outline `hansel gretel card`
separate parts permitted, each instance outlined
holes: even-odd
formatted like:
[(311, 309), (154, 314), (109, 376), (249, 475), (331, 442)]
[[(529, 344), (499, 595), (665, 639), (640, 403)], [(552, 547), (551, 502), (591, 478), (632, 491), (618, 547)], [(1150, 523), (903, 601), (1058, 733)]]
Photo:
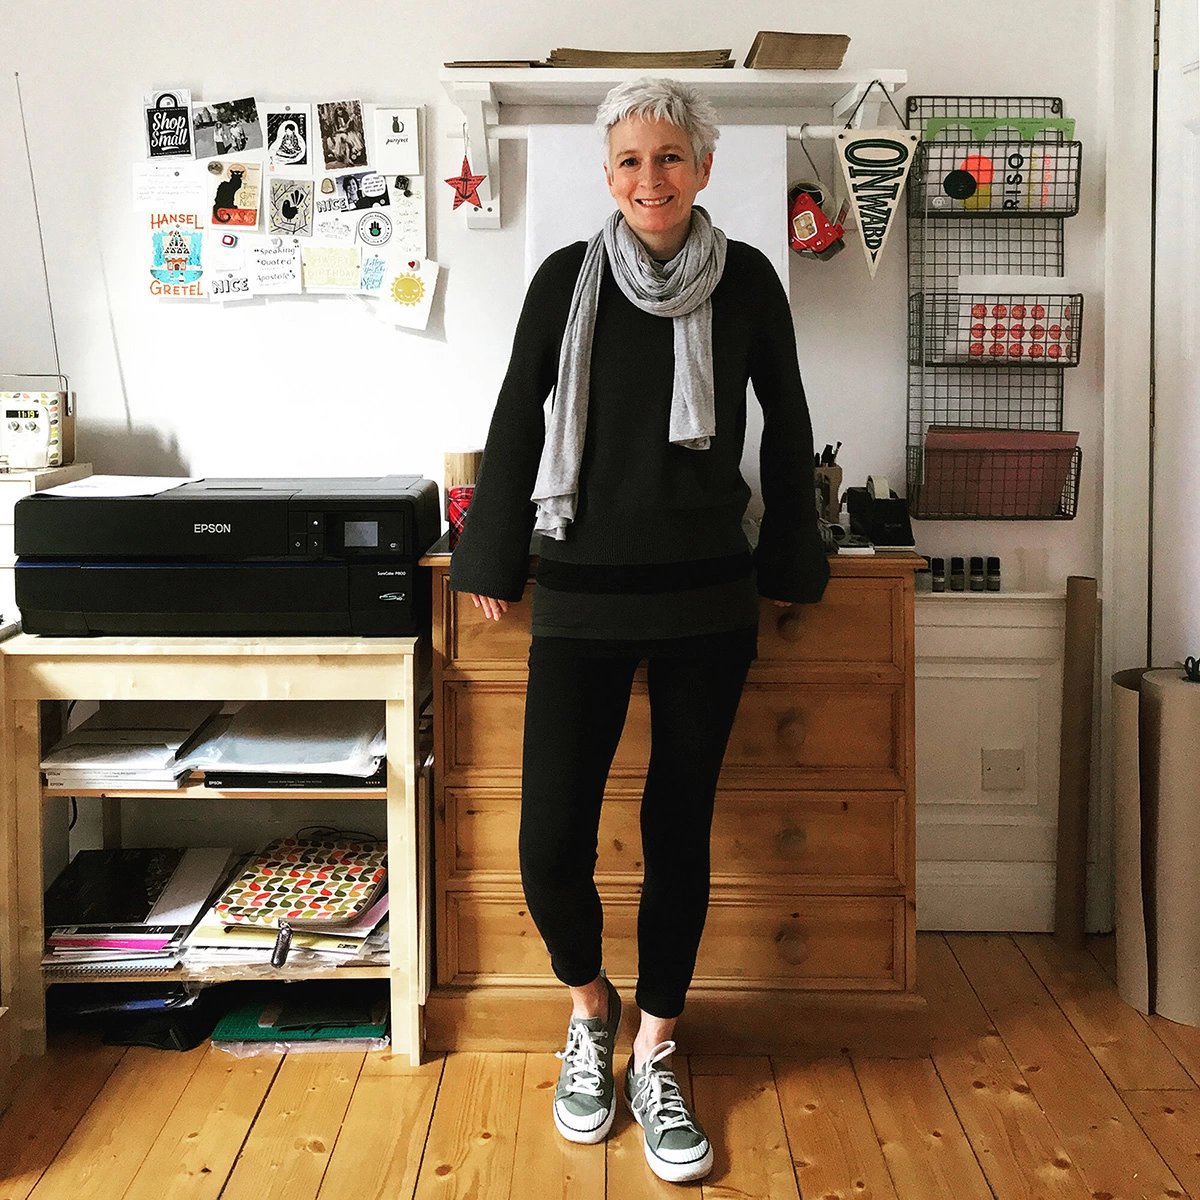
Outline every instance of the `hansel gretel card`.
[(314, 203), (314, 187), (312, 179), (295, 179), (274, 177), (269, 180), (270, 194), (270, 205), (267, 226), (268, 232), (296, 235), (309, 236), (313, 233)]
[(257, 228), (260, 190), (261, 163), (247, 161), (227, 162), (214, 160), (207, 165), (214, 185), (211, 215), (211, 223), (215, 226), (232, 226), (244, 229)]
[(197, 158), (209, 158), (219, 155), (239, 154), (262, 149), (263, 141), (256, 100), (252, 97), (242, 99), (193, 105), (193, 119)]
[(204, 296), (203, 237), (200, 215), (192, 213), (150, 213), (148, 219), (151, 253), (149, 290), (151, 295), (168, 298), (200, 298)]
[(375, 151), (374, 160), (376, 168), (385, 174), (421, 175), (420, 157), (419, 112), (418, 108), (377, 108), (374, 113), (375, 135)]
[(267, 160), (268, 173), (277, 173), (292, 176), (312, 176), (314, 167), (312, 113), (311, 105), (304, 103), (264, 103), (261, 108), (266, 128)]
[(367, 167), (368, 160), (361, 102), (356, 99), (317, 103), (324, 166), (327, 171), (334, 171)]
[(145, 95), (145, 121), (148, 158), (193, 158), (193, 151), (190, 90), (174, 89), (167, 91), (157, 91)]
[(379, 294), (376, 315), (382, 321), (409, 328), (424, 330), (427, 326), (438, 277), (438, 263), (429, 260), (414, 259), (391, 261)]

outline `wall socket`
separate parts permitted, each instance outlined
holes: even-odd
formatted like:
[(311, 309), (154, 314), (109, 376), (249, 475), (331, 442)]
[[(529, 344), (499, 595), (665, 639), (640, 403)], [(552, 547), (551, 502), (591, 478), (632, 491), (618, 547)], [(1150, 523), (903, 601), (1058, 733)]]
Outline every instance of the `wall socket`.
[(1026, 774), (1025, 753), (1023, 749), (986, 749), (982, 749), (982, 789), (987, 790), (1023, 790), (1026, 785)]

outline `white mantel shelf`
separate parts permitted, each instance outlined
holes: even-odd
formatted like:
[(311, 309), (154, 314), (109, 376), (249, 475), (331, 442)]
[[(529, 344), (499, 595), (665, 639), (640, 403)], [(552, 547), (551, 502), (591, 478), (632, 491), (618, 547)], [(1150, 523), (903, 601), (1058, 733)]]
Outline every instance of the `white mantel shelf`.
[(565, 68), (443, 69), (441, 79), (450, 99), (458, 104), (463, 87), (489, 86), (498, 105), (595, 107), (616, 84), (643, 76), (669, 77), (697, 88), (718, 106), (744, 108), (833, 108), (838, 102), (877, 79), (893, 94), (907, 84), (907, 71), (898, 69), (866, 69), (827, 71), (805, 70), (759, 70), (742, 68), (674, 70)]

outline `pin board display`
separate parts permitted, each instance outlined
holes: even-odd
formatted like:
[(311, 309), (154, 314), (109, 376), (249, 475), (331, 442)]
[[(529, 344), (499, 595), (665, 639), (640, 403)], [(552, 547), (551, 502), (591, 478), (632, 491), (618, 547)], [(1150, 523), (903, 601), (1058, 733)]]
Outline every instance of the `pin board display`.
[(225, 99), (199, 98), (179, 88), (158, 90), (144, 96), (144, 159), (133, 164), (133, 210), (144, 228), (145, 290), (157, 302), (197, 301), (225, 304), (297, 295), (354, 296), (367, 300), (379, 319), (398, 326), (425, 328), (437, 284), (438, 264), (427, 259), (426, 190), (422, 162), (422, 107), (365, 103), (359, 98), (273, 101), (249, 94)]

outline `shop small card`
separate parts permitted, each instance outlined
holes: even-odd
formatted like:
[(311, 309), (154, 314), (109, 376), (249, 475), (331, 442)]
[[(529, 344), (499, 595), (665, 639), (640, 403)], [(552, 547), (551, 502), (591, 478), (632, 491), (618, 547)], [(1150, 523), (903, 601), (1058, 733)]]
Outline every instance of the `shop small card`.
[(261, 163), (242, 160), (226, 162), (214, 160), (207, 165), (213, 188), (211, 206), (211, 224), (215, 227), (227, 226), (244, 229), (257, 228), (260, 192)]
[(361, 101), (355, 99), (324, 102), (316, 105), (321, 141), (323, 166), (326, 171), (338, 171), (369, 166)]
[(241, 99), (193, 105), (193, 122), (197, 158), (209, 158), (219, 155), (236, 155), (263, 149), (263, 139), (256, 101), (252, 96)]
[(379, 293), (376, 314), (381, 321), (408, 328), (424, 330), (427, 326), (438, 278), (438, 264), (430, 259), (392, 260)]
[(145, 96), (145, 123), (147, 154), (150, 159), (193, 158), (193, 139), (191, 113), (191, 95), (188, 89), (173, 89), (153, 92)]
[(374, 116), (375, 134), (375, 168), (385, 174), (421, 175), (419, 120), (419, 110), (415, 108), (381, 108), (375, 108)]
[(313, 234), (314, 210), (314, 185), (312, 179), (297, 179), (274, 177), (269, 180), (270, 199), (267, 229), (269, 233), (309, 236)]
[(255, 294), (266, 295), (300, 294), (302, 288), (302, 265), (301, 244), (297, 238), (284, 236), (256, 236), (248, 238), (247, 254), (251, 286)]
[(345, 293), (358, 291), (360, 283), (360, 251), (356, 245), (347, 246), (314, 244), (306, 244), (302, 248), (304, 291)]
[(263, 103), (261, 110), (266, 129), (268, 174), (311, 176), (314, 168), (312, 115), (311, 105), (303, 103), (269, 104)]

